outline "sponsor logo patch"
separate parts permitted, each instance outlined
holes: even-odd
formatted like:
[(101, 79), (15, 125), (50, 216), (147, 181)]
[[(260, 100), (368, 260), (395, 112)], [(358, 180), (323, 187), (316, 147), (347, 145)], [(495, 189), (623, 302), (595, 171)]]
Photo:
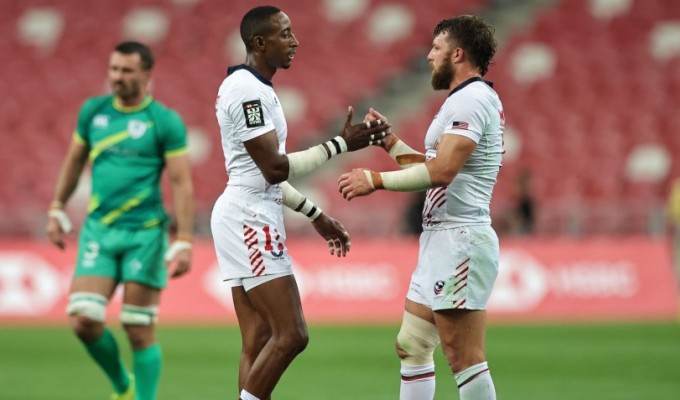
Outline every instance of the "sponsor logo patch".
[(264, 126), (264, 119), (260, 100), (252, 100), (242, 104), (246, 121), (246, 125), (248, 128), (259, 127)]
[(441, 280), (440, 280), (436, 282), (434, 286), (434, 293), (435, 295), (439, 295), (442, 291), (445, 285), (445, 282)]

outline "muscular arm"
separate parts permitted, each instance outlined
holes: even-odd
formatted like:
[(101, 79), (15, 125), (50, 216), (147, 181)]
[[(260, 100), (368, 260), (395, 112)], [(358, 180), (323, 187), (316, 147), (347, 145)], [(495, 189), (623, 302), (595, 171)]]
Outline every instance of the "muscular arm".
[(244, 146), (251, 157), (262, 173), (266, 181), (271, 184), (276, 184), (287, 180), (289, 173), (289, 162), (287, 156), (279, 153), (278, 137), (276, 131), (271, 131), (244, 142)]
[(87, 146), (77, 140), (73, 140), (69, 147), (67, 154), (62, 164), (57, 181), (53, 199), (49, 207), (48, 218), (46, 232), (49, 240), (62, 249), (66, 246), (62, 235), (69, 232), (71, 228), (71, 224), (62, 208), (71, 196), (76, 188), (81, 174), (87, 161), (88, 154), (88, 150)]
[(79, 178), (86, 164), (89, 150), (86, 145), (74, 139), (70, 145), (65, 158), (62, 163), (56, 184), (54, 193), (52, 206), (60, 204), (59, 208), (65, 204), (74, 192), (78, 184)]
[(443, 136), (437, 149), (437, 157), (427, 161), (425, 164), (428, 170), (433, 187), (449, 185), (460, 171), (476, 147), (477, 144), (472, 140), (464, 136), (453, 134), (447, 134)]
[(175, 215), (177, 220), (177, 238), (186, 241), (191, 241), (193, 233), (194, 217), (194, 209), (195, 209), (189, 159), (187, 154), (166, 158), (166, 162), (167, 170), (171, 185)]
[(339, 190), (345, 199), (350, 200), (355, 197), (367, 195), (378, 189), (407, 192), (420, 191), (439, 186), (447, 186), (457, 175), (476, 147), (476, 142), (462, 135), (448, 134), (443, 136), (437, 149), (437, 157), (409, 168), (398, 171), (384, 172), (376, 172), (368, 170), (356, 169), (349, 173), (343, 174), (338, 180)]
[(243, 142), (247, 151), (262, 173), (266, 181), (271, 184), (276, 184), (291, 178), (304, 175), (312, 171), (335, 155), (349, 151), (354, 151), (366, 147), (373, 137), (384, 137), (385, 133), (390, 125), (381, 120), (353, 125), (350, 123), (354, 112), (350, 106), (342, 134), (324, 143), (305, 150), (285, 155), (279, 153), (277, 132), (273, 130), (249, 140)]

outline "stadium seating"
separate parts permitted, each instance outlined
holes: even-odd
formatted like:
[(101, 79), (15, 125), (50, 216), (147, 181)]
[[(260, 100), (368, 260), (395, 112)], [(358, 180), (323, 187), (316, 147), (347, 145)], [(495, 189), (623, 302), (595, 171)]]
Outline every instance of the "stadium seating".
[[(493, 214), (501, 217), (515, 202), (517, 176), (527, 170), (532, 176), (531, 185), (539, 206), (538, 233), (601, 233), (646, 231), (646, 217), (662, 203), (669, 180), (680, 175), (680, 163), (673, 155), (680, 153), (680, 118), (672, 107), (680, 101), (680, 51), (677, 37), (680, 6), (673, 0), (619, 2), (564, 0), (538, 14), (532, 24), (508, 37), (489, 74), (504, 101), (508, 125), (521, 145), (517, 158), (505, 162), (496, 192)], [(91, 1), (26, 0), (0, 2), (0, 51), (11, 56), (0, 62), (0, 90), (4, 95), (0, 115), (0, 163), (6, 184), (0, 187), (0, 211), (4, 215), (0, 233), (35, 233), (43, 214), (80, 105), (85, 97), (107, 92), (106, 63), (108, 52), (117, 41), (131, 37), (151, 42), (158, 59), (153, 86), (154, 96), (180, 112), (190, 128), (208, 144), (210, 150), (193, 158), (199, 213), (206, 216), (226, 180), (213, 108), (214, 96), (228, 65), (243, 62), (243, 51), (238, 34), (239, 17), (252, 5), (246, 1), (195, 0)], [(289, 0), (278, 3), (290, 15), (301, 46), (292, 69), (278, 74), (274, 80), (289, 118), (289, 152), (319, 142), (330, 124), (342, 117), (348, 105), (380, 91), (388, 80), (407, 72), (412, 59), (427, 50), (432, 27), (441, 17), (493, 4), (484, 0), (432, 1), (425, 7), (416, 0), (331, 1)], [(309, 180), (330, 211), (364, 233), (400, 233), (400, 219), (410, 200), (408, 196), (376, 196), (358, 200), (367, 215), (357, 215), (355, 207), (344, 208), (330, 177)], [(661, 146), (671, 157), (666, 172), (652, 181), (632, 181), (627, 164), (634, 149), (651, 144)], [(445, 94), (436, 93), (396, 127), (407, 141), (417, 146)], [(360, 158), (348, 157), (333, 174), (352, 167), (367, 166)], [(378, 156), (371, 159), (371, 168), (392, 168), (389, 158)], [(633, 226), (625, 224), (630, 214), (639, 214)]]

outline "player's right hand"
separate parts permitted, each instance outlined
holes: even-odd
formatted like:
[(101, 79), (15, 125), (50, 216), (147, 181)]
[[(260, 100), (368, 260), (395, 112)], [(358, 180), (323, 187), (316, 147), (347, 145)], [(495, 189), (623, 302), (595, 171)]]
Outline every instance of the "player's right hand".
[(72, 229), (72, 225), (66, 213), (61, 209), (55, 208), (48, 211), (48, 219), (46, 228), (46, 232), (49, 240), (61, 249), (65, 248), (64, 233), (70, 233)]
[(384, 120), (377, 118), (373, 121), (365, 121), (359, 124), (352, 125), (353, 109), (350, 105), (348, 109), (347, 119), (342, 133), (340, 136), (344, 139), (347, 145), (348, 151), (353, 151), (361, 149), (376, 141), (381, 140), (388, 135), (388, 131), (391, 126)]
[[(375, 121), (380, 120), (387, 125), (391, 126), (387, 118), (380, 113), (376, 110), (374, 108), (370, 107), (368, 112), (365, 116), (363, 120), (364, 123), (368, 122), (372, 123)], [(392, 142), (397, 141), (396, 136), (392, 135), (391, 127), (386, 130), (387, 135), (383, 138), (372, 142), (371, 145), (379, 146), (385, 149), (391, 148)]]

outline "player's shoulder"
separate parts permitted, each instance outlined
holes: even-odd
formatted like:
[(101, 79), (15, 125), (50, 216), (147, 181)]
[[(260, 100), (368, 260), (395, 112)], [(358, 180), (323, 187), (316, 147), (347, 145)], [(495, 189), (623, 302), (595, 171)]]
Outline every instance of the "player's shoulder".
[(109, 94), (110, 95), (93, 96), (86, 99), (83, 103), (81, 107), (82, 111), (96, 110), (100, 109), (108, 105), (113, 104), (113, 95)]
[(251, 67), (244, 65), (239, 65), (228, 68), (228, 75), (223, 82), (220, 91), (223, 92), (229, 92), (233, 94), (237, 94), (241, 93), (245, 94), (266, 92), (268, 87), (272, 86), (271, 82), (264, 77)]
[(171, 122), (182, 122), (182, 118), (178, 111), (168, 106), (164, 103), (154, 98), (152, 102), (149, 105), (149, 111), (153, 114), (159, 119)]

